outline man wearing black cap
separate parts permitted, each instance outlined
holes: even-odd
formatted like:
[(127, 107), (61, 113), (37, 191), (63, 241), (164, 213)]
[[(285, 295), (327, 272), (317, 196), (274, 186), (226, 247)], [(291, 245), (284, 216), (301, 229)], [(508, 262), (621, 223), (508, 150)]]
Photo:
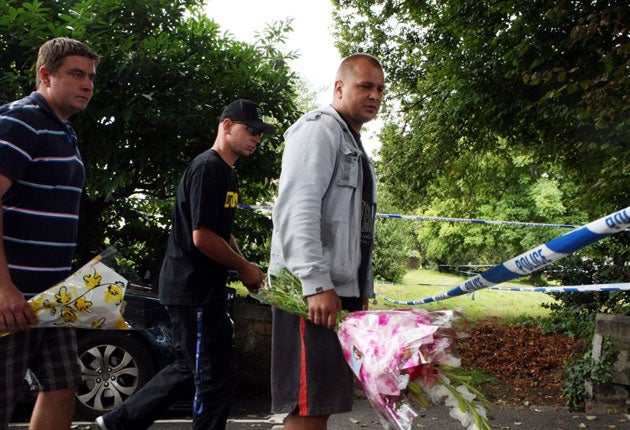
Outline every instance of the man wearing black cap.
[(231, 232), (234, 216), (238, 202), (238, 188), (233, 166), (239, 157), (252, 154), (260, 142), (262, 133), (273, 134), (276, 128), (263, 122), (261, 109), (252, 101), (240, 99), (231, 103), (222, 113), (216, 139), (212, 147), (196, 157), (185, 171), (179, 183), (172, 219), (172, 227), (160, 276), (159, 291), (160, 302), (168, 308), (177, 355), (174, 362), (160, 371), (151, 381), (119, 407), (95, 420), (101, 429), (112, 430), (131, 429), (135, 430), (146, 429), (180, 397), (182, 389), (186, 389), (194, 379), (193, 429), (225, 429), (235, 385), (235, 371), (232, 347), (232, 322), (225, 308), (226, 284), (228, 270), (235, 270), (243, 284), (252, 292), (256, 292), (265, 277), (260, 267), (246, 260), (240, 253)]

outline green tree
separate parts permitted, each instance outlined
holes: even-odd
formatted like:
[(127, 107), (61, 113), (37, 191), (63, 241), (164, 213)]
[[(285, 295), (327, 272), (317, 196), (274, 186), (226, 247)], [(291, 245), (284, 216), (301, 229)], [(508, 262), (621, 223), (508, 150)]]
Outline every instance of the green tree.
[(411, 208), (421, 206), (433, 197), (427, 194), (426, 185), (450, 170), (450, 164), (466, 153), (494, 150), (498, 138), (505, 139), (510, 147), (533, 156), (536, 164), (554, 163), (562, 169), (564, 179), (569, 179), (579, 187), (570, 209), (584, 208), (592, 219), (627, 205), (629, 120), (628, 88), (630, 80), (630, 46), (628, 36), (629, 10), (625, 1), (559, 1), (543, 0), (534, 2), (455, 0), (436, 2), (417, 0), (335, 0), (338, 48), (344, 53), (361, 50), (373, 53), (381, 59), (387, 72), (388, 90), (393, 126), (386, 128), (382, 140), (380, 177)]
[[(27, 95), (33, 88), (33, 68), (38, 46), (50, 37), (69, 36), (86, 42), (101, 55), (94, 96), (87, 110), (73, 118), (86, 168), (88, 181), (82, 202), (78, 260), (82, 262), (109, 242), (124, 250), (126, 255), (136, 262), (138, 271), (152, 270), (163, 254), (176, 185), (188, 161), (213, 143), (220, 113), (229, 102), (237, 98), (248, 98), (258, 102), (280, 132), (272, 138), (267, 137), (254, 155), (239, 161), (235, 169), (241, 184), (240, 202), (254, 204), (268, 200), (275, 190), (271, 181), (279, 172), (281, 132), (296, 117), (294, 83), (296, 77), (286, 65), (293, 53), (284, 54), (280, 48), (291, 23), (279, 22), (267, 28), (257, 43), (249, 45), (226, 36), (212, 19), (199, 13), (202, 0), (150, 0), (143, 2), (129, 2), (122, 0), (35, 0), (31, 2), (0, 0), (0, 62), (3, 72), (0, 83), (0, 99), (5, 102)], [(263, 262), (267, 257), (266, 246), (272, 226), (268, 218), (249, 212), (239, 214), (236, 232), (250, 258)]]
[[(408, 268), (407, 264), (409, 257), (417, 257), (417, 251), (419, 247), (416, 236), (417, 222), (412, 220), (390, 218), (387, 214), (399, 214), (400, 210), (395, 201), (386, 190), (379, 190), (378, 212), (382, 215), (375, 221), (375, 246), (373, 252), (373, 266), (375, 278), (383, 281), (394, 282), (401, 282)], [(418, 258), (417, 264), (422, 263)]]
[[(584, 212), (567, 213), (567, 201), (571, 200), (575, 187), (571, 181), (564, 180), (553, 164), (541, 165), (535, 163), (532, 155), (517, 152), (503, 141), (497, 141), (497, 147), (491, 151), (466, 153), (449, 163), (449, 170), (426, 186), (428, 195), (434, 196), (418, 214), (426, 216), (441, 217), (447, 216), (470, 219), (511, 221), (520, 220), (543, 223), (549, 220), (562, 219), (567, 223), (579, 225), (589, 221)], [(531, 227), (470, 223), (424, 222), (418, 230), (419, 241), (427, 260), (440, 264), (497, 264), (566, 232), (562, 228)]]
[[(417, 0), (334, 0), (337, 44), (342, 54), (360, 51), (372, 53), (383, 62), (387, 80), (387, 123), (380, 136), (382, 144), (378, 172), (383, 188), (396, 197), (399, 207), (426, 215), (452, 217), (579, 224), (593, 220), (628, 206), (630, 119), (630, 39), (628, 33), (630, 10), (625, 1), (540, 0), (535, 2), (458, 0), (433, 1)], [(548, 230), (492, 228), (483, 225), (426, 223), (418, 231), (424, 253), (437, 261), (497, 263), (502, 257), (511, 257), (561, 232)], [(619, 278), (605, 261), (620, 261), (617, 269), (627, 272), (626, 232), (582, 251), (579, 260), (593, 268), (592, 282), (614, 282)], [(596, 308), (613, 309), (610, 301)]]
[[(389, 109), (388, 123), (381, 134), (379, 176), (384, 187), (399, 198), (399, 206), (411, 210), (431, 211), (434, 215), (546, 222), (582, 223), (627, 206), (629, 118), (628, 92), (630, 59), (627, 26), (630, 13), (625, 2), (538, 1), (525, 3), (513, 1), (491, 2), (460, 0), (433, 2), (413, 0), (336, 0), (337, 45), (342, 52), (367, 51), (381, 59), (387, 73)], [(468, 227), (442, 226), (449, 234)], [(453, 250), (441, 243), (442, 253), (449, 254)], [(521, 173), (510, 174), (512, 168)]]

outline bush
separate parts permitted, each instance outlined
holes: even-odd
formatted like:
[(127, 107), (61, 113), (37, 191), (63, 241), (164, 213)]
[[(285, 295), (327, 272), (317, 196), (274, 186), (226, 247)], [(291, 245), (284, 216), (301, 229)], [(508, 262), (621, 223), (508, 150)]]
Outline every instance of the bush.
[[(561, 270), (557, 266), (548, 271), (547, 277), (561, 285), (583, 285), (609, 283), (618, 283), (630, 281), (630, 235), (621, 233), (589, 247), (577, 253), (562, 260)], [(558, 312), (565, 308), (580, 308), (581, 312), (575, 315), (580, 318), (585, 314), (606, 313), (611, 313), (623, 315), (630, 315), (630, 291), (612, 291), (610, 292), (576, 293), (568, 293), (552, 294), (558, 302), (549, 306), (552, 312)]]
[(572, 410), (583, 410), (585, 405), (586, 393), (585, 381), (589, 379), (594, 383), (598, 383), (602, 384), (610, 381), (611, 377), (611, 371), (610, 373), (612, 354), (609, 344), (606, 344), (601, 359), (593, 359), (591, 353), (587, 352), (577, 359), (567, 363), (565, 367), (565, 384), (561, 392), (565, 397), (567, 406)]
[(376, 279), (396, 283), (401, 282), (407, 271), (405, 263), (408, 253), (412, 248), (414, 243), (413, 226), (407, 223), (391, 222), (391, 220), (381, 219), (377, 219), (375, 225), (375, 245), (373, 255), (373, 259), (374, 275)]

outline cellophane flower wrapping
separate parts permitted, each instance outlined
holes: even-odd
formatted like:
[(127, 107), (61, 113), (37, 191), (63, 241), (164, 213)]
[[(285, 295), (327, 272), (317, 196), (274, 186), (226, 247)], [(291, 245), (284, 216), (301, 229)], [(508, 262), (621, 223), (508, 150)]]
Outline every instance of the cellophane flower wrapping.
[[(458, 317), (457, 313), (450, 310), (434, 311), (412, 308), (403, 309), (348, 312), (340, 313), (336, 328), (345, 358), (361, 385), (367, 397), (385, 429), (400, 430), (410, 430), (418, 407), (427, 408), (434, 404), (443, 404), (449, 407), (451, 416), (469, 430), (490, 430), (486, 414), (486, 407), (490, 406), (483, 395), (470, 384), (471, 378), (457, 371), (461, 362), (453, 353), (454, 340), (459, 336), (454, 324)], [(255, 294), (249, 294), (263, 302), (303, 317), (308, 317), (308, 304), (302, 292), (300, 281), (285, 268), (276, 268), (266, 284)]]
[[(63, 281), (39, 294), (32, 297), (28, 302), (39, 320), (31, 327), (35, 328), (50, 327), (68, 327), (92, 329), (127, 329), (131, 328), (122, 316), (127, 280), (103, 262), (104, 257), (109, 257), (116, 252), (113, 248), (109, 248), (101, 254), (90, 261)], [(11, 332), (1, 332), (0, 336), (7, 335)]]
[(484, 406), (486, 399), (467, 382), (471, 379), (454, 371), (460, 366), (460, 361), (453, 353), (453, 342), (458, 336), (453, 324), (458, 315), (452, 310), (432, 311), (413, 308), (401, 309), (351, 312), (342, 320), (338, 332), (344, 356), (358, 379), (369, 401), (386, 429), (407, 430), (412, 428), (412, 421), (417, 415), (416, 408), (442, 403), (450, 407), (451, 416), (459, 420), (463, 426), (471, 429), (489, 429)]

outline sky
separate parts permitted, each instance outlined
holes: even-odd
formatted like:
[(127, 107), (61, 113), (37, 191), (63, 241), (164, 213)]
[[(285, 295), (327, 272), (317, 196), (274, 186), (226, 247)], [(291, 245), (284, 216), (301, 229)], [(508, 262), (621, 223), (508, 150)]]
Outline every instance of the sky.
[[(292, 18), (293, 32), (288, 35), (287, 42), (283, 50), (294, 51), (300, 56), (288, 64), (300, 75), (317, 95), (317, 102), (321, 105), (329, 104), (332, 100), (334, 77), (341, 58), (334, 45), (332, 34), (333, 23), (332, 16), (332, 3), (328, 0), (311, 0), (307, 2), (298, 0), (206, 0), (206, 14), (217, 22), (223, 31), (227, 31), (239, 40), (250, 43), (255, 41), (255, 33), (261, 33), (266, 25), (274, 21)], [(376, 134), (381, 124), (377, 119), (363, 126), (362, 139), (367, 152), (373, 155), (378, 146)]]

